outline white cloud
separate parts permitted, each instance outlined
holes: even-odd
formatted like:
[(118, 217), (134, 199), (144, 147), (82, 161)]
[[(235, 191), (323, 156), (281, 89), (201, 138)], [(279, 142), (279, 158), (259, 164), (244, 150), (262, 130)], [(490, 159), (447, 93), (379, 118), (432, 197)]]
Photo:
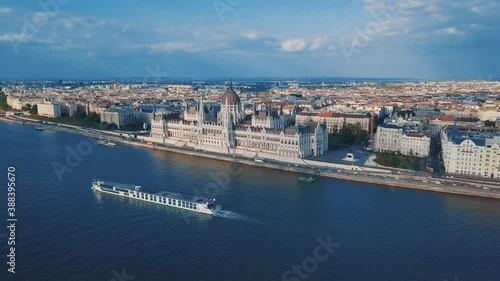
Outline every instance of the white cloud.
[(465, 33), (461, 31), (454, 27), (449, 27), (447, 28), (441, 29), (436, 31), (435, 33), (439, 35), (462, 35)]
[(24, 34), (16, 34), (8, 33), (10, 34), (6, 34), (0, 35), (0, 42), (15, 42), (19, 41), (21, 42), (25, 42), (29, 41), (29, 37)]
[(317, 50), (321, 48), (324, 41), (324, 39), (322, 38), (318, 38), (314, 39), (314, 40), (312, 44), (308, 49), (312, 51)]
[(290, 40), (282, 41), (281, 44), (281, 50), (285, 52), (296, 52), (303, 51), (306, 47), (306, 43), (304, 40), (300, 39), (292, 39)]
[(481, 12), (481, 8), (480, 8), (476, 6), (472, 6), (470, 9), (473, 13), (480, 14)]
[(5, 33), (7, 34), (0, 35), (0, 42), (20, 42), (25, 43), (29, 42), (43, 44), (54, 44), (55, 42), (54, 40), (50, 39), (34, 38), (22, 33), (18, 34), (10, 33)]
[(476, 30), (484, 29), (485, 27), (485, 25), (480, 23), (479, 24), (477, 23), (472, 23), (467, 26), (471, 29)]
[(440, 10), (438, 6), (433, 4), (425, 8), (425, 11), (432, 14), (437, 13), (439, 13), (439, 9)]
[(65, 21), (67, 22), (64, 22), (63, 27), (64, 25), (64, 28), (68, 29), (72, 29), (74, 26), (73, 22), (69, 21)]
[(124, 33), (129, 31), (131, 29), (131, 25), (127, 24), (126, 24), (122, 26), (121, 31), (121, 32), (125, 32)]
[(244, 37), (251, 40), (255, 40), (258, 39), (259, 36), (257, 35), (260, 35), (256, 32), (248, 32), (242, 35), (244, 36)]
[(423, 0), (408, 0), (406, 1), (400, 1), (399, 4), (402, 9), (414, 9), (418, 8), (425, 7), (427, 3), (424, 3), (427, 1)]
[(0, 7), (0, 14), (9, 14), (14, 12), (15, 11), (11, 8), (7, 7)]
[(180, 50), (186, 50), (190, 49), (193, 45), (192, 43), (176, 42), (165, 42), (167, 43), (155, 44), (151, 45), (150, 47), (153, 51), (157, 51), (170, 52)]
[(436, 13), (431, 15), (432, 17), (433, 18), (439, 21), (443, 22), (447, 22), (451, 20), (452, 18), (449, 16), (444, 15), (439, 13)]
[(177, 51), (192, 52), (201, 51), (201, 49), (196, 47), (193, 43), (181, 42), (175, 42), (164, 42), (147, 44), (131, 45), (124, 45), (123, 48), (132, 50), (143, 49), (151, 51), (155, 53), (169, 53)]

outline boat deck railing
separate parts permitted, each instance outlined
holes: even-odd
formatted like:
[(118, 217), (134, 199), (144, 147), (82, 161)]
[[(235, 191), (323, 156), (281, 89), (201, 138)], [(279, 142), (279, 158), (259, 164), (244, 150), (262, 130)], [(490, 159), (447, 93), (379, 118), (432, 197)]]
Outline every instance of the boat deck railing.
[(104, 187), (113, 188), (113, 187), (126, 189), (132, 191), (136, 191), (136, 187), (139, 187), (139, 192), (159, 196), (171, 198), (194, 203), (203, 203), (208, 204), (213, 203), (216, 199), (210, 199), (205, 197), (195, 196), (191, 196), (179, 193), (172, 192), (166, 191), (153, 191), (140, 188), (141, 186), (130, 184), (117, 183), (113, 182), (106, 181), (94, 180), (92, 184), (97, 183)]

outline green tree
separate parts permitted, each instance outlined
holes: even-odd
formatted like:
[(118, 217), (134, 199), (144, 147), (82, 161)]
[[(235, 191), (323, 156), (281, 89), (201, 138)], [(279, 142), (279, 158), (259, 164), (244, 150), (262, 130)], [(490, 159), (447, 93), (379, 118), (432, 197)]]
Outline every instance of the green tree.
[(363, 130), (360, 123), (355, 123), (357, 124), (344, 124), (340, 130), (338, 134), (340, 137), (341, 141), (343, 144), (347, 144), (360, 143), (364, 138), (368, 136), (368, 132), (365, 130)]
[(484, 121), (484, 125), (487, 127), (495, 127), (496, 124), (495, 121), (491, 121), (488, 120)]
[(7, 98), (5, 94), (1, 91), (0, 92), (0, 109), (5, 110), (9, 110), (11, 109), (9, 105), (7, 103)]
[(29, 113), (32, 114), (38, 114), (38, 108), (36, 104), (32, 106), (31, 106), (29, 110)]

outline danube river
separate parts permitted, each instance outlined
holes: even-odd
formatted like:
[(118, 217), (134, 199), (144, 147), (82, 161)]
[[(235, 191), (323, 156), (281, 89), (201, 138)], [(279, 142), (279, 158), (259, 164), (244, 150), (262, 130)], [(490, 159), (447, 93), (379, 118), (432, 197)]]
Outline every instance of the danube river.
[[(97, 146), (93, 140), (80, 135), (50, 131), (36, 131), (33, 127), (0, 122), (0, 150), (2, 225), (0, 231), (2, 266), (1, 280), (93, 280), (112, 281), (137, 280), (338, 280), (355, 281), (382, 280), (386, 281), (421, 280), (441, 281), (446, 280), (500, 280), (498, 260), (500, 253), (500, 200), (495, 200), (393, 188), (321, 178), (312, 184), (298, 182), (297, 174), (121, 145), (115, 148)], [(93, 192), (90, 187), (94, 178), (140, 185), (151, 190), (165, 190), (216, 197), (223, 210), (219, 216), (210, 216)], [(7, 168), (15, 166), (16, 188), (16, 217), (15, 274), (7, 272), (7, 181)]]

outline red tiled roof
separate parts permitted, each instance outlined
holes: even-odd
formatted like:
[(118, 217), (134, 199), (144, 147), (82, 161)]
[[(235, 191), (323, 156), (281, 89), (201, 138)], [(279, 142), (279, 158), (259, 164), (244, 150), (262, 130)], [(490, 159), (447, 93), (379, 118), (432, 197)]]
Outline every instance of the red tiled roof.
[(405, 134), (409, 137), (413, 137), (420, 138), (424, 137), (422, 134), (418, 133), (407, 133), (409, 134)]
[(333, 112), (322, 112), (318, 114), (318, 116), (323, 117), (333, 117)]

